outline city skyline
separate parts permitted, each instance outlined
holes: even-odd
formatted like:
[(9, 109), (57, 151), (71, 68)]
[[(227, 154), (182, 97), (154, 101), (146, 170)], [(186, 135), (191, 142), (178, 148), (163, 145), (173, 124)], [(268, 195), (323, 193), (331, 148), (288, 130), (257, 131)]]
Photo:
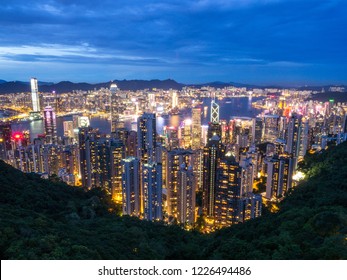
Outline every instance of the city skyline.
[(286, 1), (282, 0), (214, 1), (163, 1), (159, 3), (152, 1), (141, 2), (105, 1), (98, 3), (91, 1), (32, 1), (29, 6), (25, 1), (16, 0), (2, 5), (0, 12), (4, 35), (0, 40), (0, 79), (9, 80), (27, 80), (31, 77), (39, 77), (40, 80), (56, 82), (62, 80), (83, 81), (92, 83), (111, 79), (164, 79), (171, 78), (183, 83), (200, 83), (214, 81), (249, 83), (262, 85), (269, 84), (288, 86), (335, 84), (347, 83), (344, 73), (346, 72), (346, 39), (341, 35), (347, 24), (345, 13), (347, 6), (344, 1)]

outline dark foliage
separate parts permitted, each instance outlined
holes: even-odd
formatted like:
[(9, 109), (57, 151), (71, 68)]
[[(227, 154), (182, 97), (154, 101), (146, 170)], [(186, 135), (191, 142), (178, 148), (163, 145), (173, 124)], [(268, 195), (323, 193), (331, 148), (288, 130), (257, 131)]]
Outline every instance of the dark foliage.
[(24, 174), (0, 161), (0, 249), (1, 259), (347, 259), (347, 172), (347, 142), (320, 154), (308, 156), (301, 168), (307, 173), (308, 179), (299, 186), (281, 203), (279, 213), (270, 214), (243, 224), (220, 230), (210, 235), (204, 235), (194, 231), (184, 231), (180, 227), (142, 221), (135, 218), (118, 216), (119, 210), (101, 190), (86, 192), (81, 189), (68, 186), (60, 182), (53, 182), (41, 179), (36, 174)]

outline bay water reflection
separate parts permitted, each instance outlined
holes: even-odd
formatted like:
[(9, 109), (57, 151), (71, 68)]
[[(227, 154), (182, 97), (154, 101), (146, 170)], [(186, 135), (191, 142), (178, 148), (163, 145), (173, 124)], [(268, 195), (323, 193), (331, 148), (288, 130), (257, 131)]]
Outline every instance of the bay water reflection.
[[(245, 117), (254, 117), (262, 111), (259, 109), (252, 108), (252, 102), (259, 100), (260, 98), (236, 97), (238, 98), (228, 98), (216, 101), (220, 107), (220, 119), (230, 120), (230, 118), (234, 116)], [(178, 127), (184, 119), (191, 117), (191, 109), (186, 109), (178, 115), (173, 115), (161, 117), (157, 117), (157, 133), (162, 135), (164, 126), (173, 126)], [(39, 134), (44, 133), (44, 124), (43, 120), (36, 120), (38, 121), (26, 122), (21, 122), (12, 124), (12, 131), (19, 131), (30, 130), (31, 141)], [(92, 128), (98, 128), (101, 134), (109, 134), (111, 129), (111, 125), (109, 120), (101, 117), (94, 117), (89, 120)], [(202, 112), (202, 125), (207, 125), (210, 119), (210, 110), (211, 98), (204, 98), (201, 106)], [(72, 120), (72, 116), (66, 116), (57, 118), (57, 132), (58, 136), (63, 136), (63, 122), (65, 121)], [(125, 122), (126, 128), (130, 130), (136, 130), (136, 123), (129, 120)]]

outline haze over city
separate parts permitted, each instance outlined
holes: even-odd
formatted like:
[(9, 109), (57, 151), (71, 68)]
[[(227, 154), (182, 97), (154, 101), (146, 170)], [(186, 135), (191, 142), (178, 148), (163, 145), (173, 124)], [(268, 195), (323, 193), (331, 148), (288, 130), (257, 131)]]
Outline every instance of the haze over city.
[(263, 85), (287, 85), (293, 86), (304, 85), (341, 84), (346, 83), (346, 36), (343, 35), (347, 25), (346, 11), (347, 3), (341, 0), (321, 1), (248, 0), (244, 1), (229, 0), (169, 1), (83, 1), (76, 0), (46, 1), (30, 1), (16, 0), (3, 3), (0, 12), (0, 21), (3, 28), (0, 40), (0, 79), (26, 81), (31, 77), (38, 77), (42, 81), (57, 82), (63, 80), (70, 80), (76, 82), (97, 82), (115, 79), (164, 79), (171, 78), (183, 83), (200, 83), (212, 81), (236, 82)]

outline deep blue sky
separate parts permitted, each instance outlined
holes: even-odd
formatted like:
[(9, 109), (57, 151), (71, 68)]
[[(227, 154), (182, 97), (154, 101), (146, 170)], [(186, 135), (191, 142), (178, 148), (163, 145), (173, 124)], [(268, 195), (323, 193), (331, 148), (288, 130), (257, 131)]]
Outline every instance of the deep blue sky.
[(308, 84), (347, 83), (347, 0), (189, 0), (185, 1), (169, 0), (165, 1), (139, 0), (58, 0), (44, 1), (12, 0), (2, 1), (0, 9), (0, 79), (11, 80), (28, 80), (33, 76), (42, 81), (59, 81), (64, 80), (94, 82), (100, 82), (115, 79), (162, 79), (171, 78), (183, 83), (217, 81), (230, 81), (256, 84), (303, 85)]

